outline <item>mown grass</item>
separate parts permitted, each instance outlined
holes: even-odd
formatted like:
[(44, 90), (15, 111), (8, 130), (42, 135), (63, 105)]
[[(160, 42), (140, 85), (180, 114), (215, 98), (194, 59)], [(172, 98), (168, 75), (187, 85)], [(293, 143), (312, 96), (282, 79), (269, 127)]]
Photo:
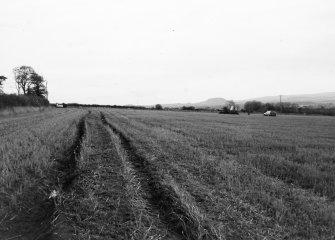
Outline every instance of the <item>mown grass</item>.
[(43, 107), (15, 107), (0, 109), (0, 116), (1, 118), (24, 114), (38, 112), (47, 111), (51, 109), (51, 107), (45, 106)]
[[(1, 235), (22, 212), (32, 215), (44, 209), (35, 205), (46, 199), (54, 205), (53, 226), (58, 239), (257, 239), (333, 239), (335, 234), (334, 172), (335, 123), (332, 117), (283, 116), (268, 118), (258, 115), (244, 115), (234, 116), (205, 113), (104, 109), (94, 109), (82, 120), (87, 111), (79, 109), (50, 109), (43, 112), (35, 112), (0, 118), (0, 153), (3, 158), (0, 162), (0, 237), (13, 235)], [(62, 160), (73, 159), (76, 169), (68, 170), (59, 168)], [(64, 184), (64, 175), (69, 175), (71, 179), (73, 174), (77, 177), (67, 189), (61, 189)], [(57, 190), (57, 196), (51, 199), (47, 198), (52, 190)], [(73, 147), (79, 144), (79, 149), (73, 153)], [(78, 127), (81, 131), (79, 141)]]
[(134, 169), (144, 191), (149, 204), (153, 210), (156, 210), (161, 222), (165, 224), (167, 229), (180, 237), (187, 239), (209, 239), (211, 238), (216, 234), (211, 232), (211, 227), (206, 224), (201, 213), (197, 207), (192, 202), (192, 197), (184, 191), (176, 184), (171, 176), (162, 171), (150, 162), (136, 147), (132, 139), (127, 136), (122, 129), (119, 128), (114, 125), (107, 119), (108, 124), (119, 137), (121, 141), (121, 145), (127, 150), (130, 155), (128, 160)]
[(258, 115), (225, 116), (205, 113), (187, 113), (152, 111), (109, 110), (105, 116), (129, 136), (150, 162), (173, 179), (175, 185), (191, 196), (193, 201), (190, 205), (202, 212), (204, 221), (209, 221), (209, 225), (213, 226), (213, 231), (221, 234), (221, 238), (261, 239), (265, 238), (312, 239), (329, 239), (335, 235), (334, 172), (335, 119), (328, 117), (282, 116), (275, 118), (268, 118)]
[[(147, 202), (144, 198), (143, 191), (133, 168), (129, 163), (128, 155), (122, 146), (119, 137), (112, 132), (100, 119), (100, 112), (93, 111), (86, 119), (85, 132), (84, 139), (82, 143), (80, 156), (77, 160), (77, 170), (79, 174), (75, 184), (68, 192), (64, 192), (56, 198), (59, 218), (55, 223), (56, 227), (55, 233), (61, 238), (82, 239), (149, 239), (156, 240), (165, 238), (165, 231), (159, 224), (155, 218), (155, 214), (149, 210)], [(69, 229), (65, 226), (71, 226)]]
[[(78, 121), (84, 115), (86, 111), (77, 109), (69, 109), (65, 110), (53, 109), (49, 109), (42, 112), (33, 112), (21, 114), (10, 117), (0, 118), (0, 154), (1, 158), (0, 165), (0, 218), (3, 220), (0, 226), (0, 231), (10, 231), (15, 221), (24, 221), (19, 219), (26, 214), (24, 222), (35, 221), (33, 215), (39, 211), (47, 211), (47, 209), (42, 210), (38, 204), (48, 199), (49, 195), (58, 185), (56, 180), (58, 172), (54, 167), (56, 160), (66, 157), (67, 151), (75, 139), (76, 135)], [(30, 229), (20, 229), (24, 231)], [(39, 213), (43, 216), (43, 212)]]
[(145, 239), (158, 240), (164, 238), (167, 234), (165, 229), (160, 224), (155, 213), (149, 210), (148, 202), (145, 199), (146, 195), (142, 188), (140, 181), (134, 169), (129, 160), (129, 156), (125, 149), (122, 146), (121, 138), (111, 131), (110, 132), (111, 138), (114, 143), (117, 153), (120, 158), (123, 169), (121, 174), (125, 182), (125, 193), (127, 201), (129, 201), (130, 207), (134, 217), (133, 220), (133, 225), (132, 229), (129, 234), (132, 239)]

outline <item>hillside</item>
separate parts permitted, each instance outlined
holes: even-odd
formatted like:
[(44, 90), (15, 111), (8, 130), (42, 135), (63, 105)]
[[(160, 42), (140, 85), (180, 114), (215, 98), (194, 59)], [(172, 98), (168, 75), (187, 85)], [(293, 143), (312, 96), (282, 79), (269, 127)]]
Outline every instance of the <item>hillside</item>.
[(201, 102), (195, 103), (184, 103), (166, 104), (161, 105), (164, 107), (177, 107), (188, 106), (192, 106), (200, 108), (200, 107), (203, 108), (209, 107), (210, 108), (220, 108), (223, 106), (228, 104), (228, 100), (227, 100), (223, 98), (211, 98), (209, 99)]
[[(290, 95), (282, 95), (282, 102), (292, 102), (302, 104), (335, 104), (335, 92), (327, 92), (325, 93), (308, 94)], [(272, 103), (279, 102), (280, 100), (279, 96), (265, 96), (267, 97), (262, 97), (236, 101), (237, 103), (242, 104), (248, 101), (254, 100), (263, 102), (267, 102)]]
[[(292, 102), (300, 104), (309, 105), (320, 105), (318, 104), (327, 105), (335, 105), (335, 92), (327, 92), (325, 93), (308, 94), (286, 95), (282, 95), (282, 102)], [(193, 106), (199, 108), (207, 108), (205, 107), (214, 108), (220, 108), (224, 106), (228, 105), (229, 101), (223, 98), (211, 98), (202, 102), (192, 103), (182, 103), (166, 104), (162, 104), (163, 107), (179, 108), (183, 106)], [(267, 96), (263, 97), (253, 98), (241, 100), (236, 100), (235, 103), (242, 106), (245, 102), (254, 100), (263, 102), (264, 103), (275, 103), (280, 101), (279, 96)]]

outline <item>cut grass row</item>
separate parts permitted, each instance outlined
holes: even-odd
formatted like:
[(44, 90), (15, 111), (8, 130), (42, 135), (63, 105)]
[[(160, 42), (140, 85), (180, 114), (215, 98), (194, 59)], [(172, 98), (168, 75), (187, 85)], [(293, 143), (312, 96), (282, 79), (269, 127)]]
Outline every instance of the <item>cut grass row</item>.
[(60, 186), (56, 179), (61, 179), (58, 175), (59, 173), (55, 167), (57, 160), (67, 158), (69, 148), (73, 145), (77, 134), (77, 126), (79, 121), (86, 113), (86, 111), (77, 109), (70, 109), (63, 111), (57, 109), (53, 109), (45, 112), (25, 114), (7, 118), (0, 118), (0, 131), (2, 135), (0, 139), (0, 154), (2, 158), (0, 162), (0, 168), (1, 172), (0, 181), (0, 215), (3, 220), (0, 226), (0, 232), (8, 232), (15, 231), (15, 225), (20, 228), (20, 231), (32, 232), (36, 230), (33, 225), (47, 217), (46, 215), (51, 214), (48, 209), (52, 207), (52, 203), (48, 199), (51, 192)]
[[(306, 149), (306, 157), (300, 151), (300, 158), (304, 158), (314, 165), (318, 165), (309, 159), (308, 152), (319, 151), (319, 157), (314, 161), (319, 161), (320, 165), (329, 163), (329, 167), (325, 172), (331, 176), (334, 165), (328, 162), (333, 153), (333, 120), (329, 118), (320, 118), (318, 126), (312, 125), (316, 118), (310, 117), (305, 118), (287, 117), (272, 119), (255, 116), (249, 119), (245, 116), (230, 116), (226, 117), (199, 113), (195, 114), (147, 111), (122, 111), (116, 110), (105, 113), (108, 118), (129, 136), (152, 162), (171, 175), (178, 185), (183, 187), (194, 198), (195, 204), (219, 231), (225, 233), (225, 237), (260, 238), (264, 237), (273, 238), (304, 238), (308, 239), (321, 238), (326, 239), (334, 235), (335, 223), (335, 206), (328, 191), (322, 192), (324, 196), (319, 196), (319, 192), (314, 189), (317, 183), (312, 187), (307, 187), (298, 182), (288, 184), (285, 178), (271, 174), (255, 164), (250, 164), (251, 155), (256, 159), (265, 155), (274, 158), (282, 157), (293, 163), (292, 157), (296, 156), (293, 151), (298, 148)], [(332, 180), (328, 181), (316, 171), (316, 173), (326, 186), (321, 185), (323, 189), (331, 189)], [(257, 161), (268, 169), (273, 166), (264, 159)], [(302, 175), (308, 176), (309, 172), (301, 171)], [(296, 174), (291, 174), (296, 178), (303, 177)], [(274, 166), (286, 166), (283, 162), (279, 165)]]
[(142, 156), (137, 151), (132, 140), (122, 131), (124, 130), (116, 128), (102, 113), (102, 118), (119, 138), (122, 146), (128, 153), (128, 158), (137, 176), (140, 180), (142, 188), (146, 193), (146, 197), (150, 205), (157, 210), (162, 222), (164, 222), (169, 230), (183, 238), (188, 239), (209, 239), (214, 238), (216, 232), (212, 232), (211, 226), (208, 226), (203, 219), (202, 215), (197, 208), (194, 208), (194, 204), (190, 204), (191, 199), (174, 182), (169, 175), (165, 174), (158, 169), (155, 165), (151, 164), (149, 160)]
[[(111, 122), (98, 112), (94, 111), (86, 118), (85, 137), (82, 143), (80, 158), (78, 160), (78, 171), (79, 175), (74, 186), (67, 192), (63, 192), (57, 197), (59, 218), (61, 221), (56, 222), (56, 233), (61, 239), (71, 235), (73, 239), (104, 239), (109, 238), (128, 239), (222, 239), (219, 232), (205, 221), (202, 215), (192, 202), (192, 197), (175, 183), (174, 179), (169, 175), (161, 171), (147, 159), (139, 153), (131, 139), (124, 135), (122, 130), (116, 128)], [(63, 226), (71, 226), (70, 230)]]
[(166, 236), (166, 232), (157, 219), (144, 198), (142, 188), (133, 168), (129, 163), (128, 154), (122, 146), (120, 139), (100, 118), (100, 112), (94, 111), (86, 118), (85, 131), (85, 137), (81, 149), (80, 157), (77, 161), (79, 174), (73, 187), (67, 192), (63, 192), (56, 198), (58, 203), (57, 207), (60, 220), (56, 221), (56, 233), (60, 239), (96, 239), (162, 239)]
[[(87, 112), (79, 109), (55, 109), (42, 113), (35, 113), (0, 119), (0, 153), (6, 157), (0, 162), (1, 176), (0, 220), (18, 219), (18, 212), (32, 213), (43, 209), (36, 207), (39, 199), (46, 199), (52, 190), (57, 190), (57, 196), (52, 199), (56, 211), (53, 216), (56, 239), (263, 239), (329, 239), (335, 235), (335, 205), (332, 199), (332, 190), (334, 167), (334, 127), (332, 118), (296, 117), (261, 118), (257, 116), (225, 116), (213, 114), (99, 109), (91, 112), (83, 121), (79, 121)], [(9, 226), (0, 224), (0, 235)], [(73, 146), (80, 146), (75, 152)]]
[(188, 141), (216, 155), (225, 154), (237, 156), (244, 163), (251, 164), (262, 171), (267, 175), (273, 176), (279, 178), (288, 183), (292, 183), (306, 189), (312, 189), (316, 194), (328, 197), (332, 200), (335, 196), (335, 164), (334, 145), (335, 123), (334, 119), (325, 117), (319, 119), (315, 117), (286, 116), (282, 119), (271, 120), (257, 117), (252, 118), (240, 117), (223, 117), (219, 118), (215, 117), (205, 125), (204, 121), (208, 115), (203, 114), (203, 117), (200, 113), (195, 120), (190, 118), (186, 125), (184, 120), (177, 119), (174, 121), (169, 121), (169, 116), (153, 116), (152, 121), (145, 121), (148, 116), (134, 118), (139, 122), (158, 128), (160, 127), (170, 131), (175, 132), (186, 137)]

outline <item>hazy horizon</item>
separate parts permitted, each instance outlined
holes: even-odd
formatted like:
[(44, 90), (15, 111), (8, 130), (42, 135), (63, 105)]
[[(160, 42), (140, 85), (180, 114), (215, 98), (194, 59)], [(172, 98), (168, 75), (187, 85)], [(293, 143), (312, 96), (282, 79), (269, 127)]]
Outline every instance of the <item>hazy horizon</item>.
[(73, 0), (48, 1), (38, 0), (31, 2), (20, 0), (0, 1), (2, 12), (0, 16), (1, 48), (0, 74), (8, 77), (4, 89), (7, 93), (15, 92), (12, 68), (24, 65), (31, 66), (48, 81), (49, 96), (50, 102), (69, 102), (105, 104), (123, 104), (144, 105), (198, 102), (217, 97), (236, 100), (240, 100), (267, 96), (309, 94), (335, 91), (335, 2), (328, 0), (319, 1), (311, 0), (276, 1), (272, 0), (251, 1), (243, 0), (231, 2), (221, 1), (112, 1), (102, 0), (97, 2)]

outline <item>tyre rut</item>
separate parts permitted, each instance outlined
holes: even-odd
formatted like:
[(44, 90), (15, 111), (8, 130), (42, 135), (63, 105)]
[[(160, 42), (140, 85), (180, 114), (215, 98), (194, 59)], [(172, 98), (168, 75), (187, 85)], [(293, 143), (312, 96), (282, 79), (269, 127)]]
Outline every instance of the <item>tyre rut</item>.
[(199, 226), (197, 222), (188, 214), (176, 192), (175, 192), (171, 186), (164, 185), (161, 181), (161, 177), (158, 176), (157, 169), (144, 158), (138, 154), (136, 148), (130, 140), (118, 129), (106, 120), (105, 116), (101, 111), (100, 113), (102, 122), (112, 130), (114, 134), (118, 136), (121, 142), (121, 146), (127, 154), (130, 163), (135, 171), (135, 173), (140, 181), (141, 187), (145, 192), (147, 200), (152, 208), (159, 213), (159, 219), (170, 231), (172, 236), (179, 236), (180, 239), (213, 239), (213, 237), (208, 234), (199, 236), (198, 232)]
[(62, 211), (65, 217), (64, 219), (65, 225), (72, 226), (72, 229), (68, 229), (63, 225), (57, 232), (57, 239), (71, 239), (71, 236), (76, 235), (79, 239), (83, 238), (87, 239), (91, 238), (96, 239), (130, 239), (128, 231), (130, 229), (132, 220), (131, 210), (125, 194), (125, 184), (121, 175), (122, 167), (111, 141), (110, 133), (101, 122), (98, 114), (92, 113), (86, 120), (86, 136), (84, 146), (82, 150), (82, 156), (78, 167), (80, 170), (76, 183), (65, 197), (67, 204), (62, 205)]
[(81, 149), (82, 147), (82, 143), (85, 133), (85, 119), (87, 115), (83, 117), (82, 117), (79, 122), (77, 126), (77, 132), (76, 137), (73, 144), (68, 150), (66, 156), (69, 156), (66, 158), (60, 159), (56, 159), (57, 164), (56, 167), (58, 174), (57, 178), (58, 184), (61, 189), (65, 191), (69, 189), (72, 185), (73, 181), (77, 176), (76, 169), (76, 164), (77, 166), (76, 160), (80, 154)]
[(72, 183), (76, 176), (76, 159), (80, 152), (81, 147), (81, 143), (85, 133), (85, 116), (80, 119), (80, 120), (77, 126), (77, 133), (74, 142), (64, 153), (64, 158), (55, 160), (55, 165), (46, 176), (46, 178), (38, 182), (38, 185), (27, 190), (27, 193), (21, 198), (26, 199), (29, 209), (18, 213), (15, 219), (10, 220), (10, 225), (5, 232), (0, 231), (0, 238), (5, 237), (4, 239), (17, 239), (28, 240), (32, 239), (36, 240), (53, 239), (54, 226), (53, 225), (53, 220), (57, 211), (55, 201), (51, 198), (46, 196), (50, 189), (51, 188), (66, 190), (72, 185)]

